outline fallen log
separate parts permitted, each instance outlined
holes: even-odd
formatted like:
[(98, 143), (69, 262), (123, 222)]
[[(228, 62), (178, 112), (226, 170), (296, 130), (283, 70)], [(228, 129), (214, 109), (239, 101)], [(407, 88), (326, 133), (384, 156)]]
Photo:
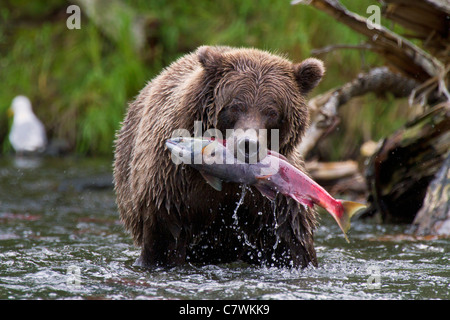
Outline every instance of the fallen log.
[(305, 163), (306, 170), (310, 174), (312, 178), (328, 191), (328, 192), (334, 196), (343, 196), (351, 199), (355, 201), (364, 202), (367, 197), (367, 188), (364, 177), (360, 173), (357, 161), (347, 160), (348, 161), (334, 162), (327, 162), (309, 161)]
[(358, 173), (358, 164), (356, 161), (348, 160), (347, 161), (337, 162), (326, 162), (310, 161), (305, 163), (306, 168), (308, 173), (312, 175), (314, 179), (328, 180), (332, 180), (345, 178), (353, 175)]

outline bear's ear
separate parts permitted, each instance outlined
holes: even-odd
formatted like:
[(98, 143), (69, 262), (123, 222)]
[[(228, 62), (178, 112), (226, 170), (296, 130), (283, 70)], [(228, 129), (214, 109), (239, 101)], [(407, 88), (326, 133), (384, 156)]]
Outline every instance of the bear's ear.
[(199, 61), (205, 70), (210, 71), (215, 73), (219, 68), (221, 66), (223, 57), (222, 55), (216, 48), (208, 46), (202, 46), (197, 49), (197, 54)]
[(313, 89), (317, 86), (325, 73), (325, 69), (324, 65), (322, 61), (314, 58), (309, 58), (299, 63), (294, 65), (294, 75), (299, 87), (302, 94), (306, 95)]

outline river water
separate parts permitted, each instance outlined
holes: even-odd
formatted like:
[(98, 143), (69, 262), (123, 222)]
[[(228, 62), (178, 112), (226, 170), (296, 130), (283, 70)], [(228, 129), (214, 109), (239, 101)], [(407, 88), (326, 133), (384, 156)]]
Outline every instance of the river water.
[(366, 220), (354, 220), (349, 235), (351, 243), (345, 241), (338, 227), (327, 214), (323, 215), (316, 234), (315, 243), (320, 266), (301, 270), (251, 266), (241, 263), (202, 266), (190, 265), (168, 269), (147, 270), (132, 266), (140, 251), (133, 246), (130, 236), (125, 233), (118, 219), (114, 193), (111, 187), (111, 160), (78, 158), (44, 159), (39, 163), (18, 161), (12, 158), (0, 158), (0, 299), (380, 299), (448, 299), (450, 270), (449, 239), (435, 238), (416, 238), (406, 234), (407, 225), (382, 225)]

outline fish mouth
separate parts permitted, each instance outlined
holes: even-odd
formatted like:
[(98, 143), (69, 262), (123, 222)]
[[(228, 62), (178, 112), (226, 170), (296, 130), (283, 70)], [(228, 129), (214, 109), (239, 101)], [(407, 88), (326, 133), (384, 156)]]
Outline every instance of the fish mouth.
[(166, 144), (167, 148), (171, 151), (175, 149), (177, 146), (178, 148), (178, 143), (176, 142), (172, 139), (168, 139), (165, 144)]
[(197, 163), (197, 162), (201, 163), (201, 160), (198, 160), (198, 157), (202, 158), (204, 149), (204, 146), (207, 146), (211, 144), (210, 141), (202, 140), (191, 138), (176, 137), (166, 140), (165, 144), (172, 154), (172, 159), (176, 158), (177, 163), (179, 161), (186, 164)]
[(188, 161), (191, 157), (192, 153), (190, 149), (184, 145), (183, 144), (184, 140), (180, 138), (172, 138), (174, 139), (170, 139), (166, 140), (165, 144), (168, 149), (172, 154), (172, 156), (176, 158), (182, 162), (184, 162)]
[(183, 157), (181, 156), (185, 153), (185, 149), (177, 143), (173, 141), (169, 140), (167, 140), (165, 144), (168, 149), (172, 154), (174, 156), (178, 158)]

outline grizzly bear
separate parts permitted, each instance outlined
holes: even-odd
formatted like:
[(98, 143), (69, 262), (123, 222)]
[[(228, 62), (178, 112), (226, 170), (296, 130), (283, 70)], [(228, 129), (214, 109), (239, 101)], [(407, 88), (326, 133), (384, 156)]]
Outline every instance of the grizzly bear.
[(227, 129), (242, 129), (240, 136), (230, 137), (245, 144), (260, 143), (258, 135), (245, 135), (246, 129), (279, 129), (279, 152), (300, 170), (304, 170), (303, 160), (296, 149), (307, 127), (309, 117), (305, 97), (320, 81), (324, 73), (323, 62), (310, 57), (297, 65), (278, 55), (256, 49), (203, 46), (180, 58), (147, 84), (131, 104), (115, 141), (114, 181), (121, 221), (133, 237), (135, 245), (141, 247), (141, 256), (135, 261), (138, 266), (172, 266), (187, 263), (222, 263), (241, 261), (258, 265), (305, 267), (310, 263), (317, 267), (317, 261), (313, 240), (316, 218), (315, 212), (280, 194), (272, 202), (252, 188), (245, 188), (235, 183), (225, 183), (221, 192), (208, 185), (199, 172), (188, 166), (174, 164), (165, 143), (177, 129), (186, 129), (194, 135), (194, 121), (201, 121), (202, 129), (216, 128), (223, 132)]

